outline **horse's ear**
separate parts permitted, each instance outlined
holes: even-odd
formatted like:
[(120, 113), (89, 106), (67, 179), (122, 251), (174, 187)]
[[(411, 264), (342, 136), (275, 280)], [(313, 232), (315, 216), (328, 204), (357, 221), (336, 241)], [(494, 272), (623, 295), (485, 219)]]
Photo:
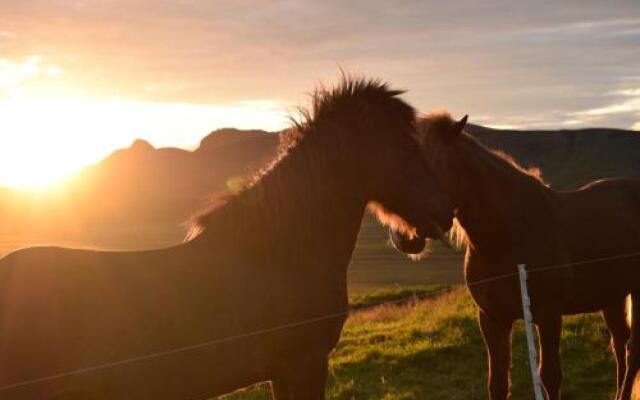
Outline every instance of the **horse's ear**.
[(468, 115), (465, 115), (461, 120), (456, 122), (450, 126), (447, 132), (446, 139), (447, 143), (451, 143), (457, 139), (460, 135), (466, 126), (468, 118)]

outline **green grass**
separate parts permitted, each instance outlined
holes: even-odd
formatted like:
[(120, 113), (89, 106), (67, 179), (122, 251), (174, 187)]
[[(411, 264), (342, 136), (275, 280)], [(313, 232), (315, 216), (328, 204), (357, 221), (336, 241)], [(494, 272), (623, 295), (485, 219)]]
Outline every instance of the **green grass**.
[(426, 285), (407, 287), (401, 287), (389, 290), (380, 289), (369, 293), (351, 296), (350, 301), (351, 307), (357, 309), (367, 308), (383, 304), (387, 304), (396, 302), (401, 303), (417, 300), (422, 300), (428, 298), (432, 298), (447, 291), (451, 290), (451, 286), (443, 284)]
[[(340, 342), (331, 356), (327, 398), (337, 400), (373, 399), (388, 400), (431, 399), (486, 399), (485, 381), (486, 365), (484, 344), (476, 324), (476, 309), (465, 289), (459, 287), (449, 291), (441, 292), (428, 299), (401, 305), (384, 305), (356, 312), (348, 319)], [(607, 331), (598, 315), (585, 315), (565, 318), (561, 349), (564, 373), (563, 399), (599, 400), (613, 398), (615, 387), (615, 366), (609, 350)], [(512, 399), (526, 399), (532, 397), (527, 353), (522, 324), (516, 324), (513, 340), (514, 346), (512, 361)], [(270, 399), (270, 393), (264, 386), (226, 396), (225, 400), (245, 400)], [(379, 294), (369, 298), (398, 298), (391, 293), (387, 296)]]

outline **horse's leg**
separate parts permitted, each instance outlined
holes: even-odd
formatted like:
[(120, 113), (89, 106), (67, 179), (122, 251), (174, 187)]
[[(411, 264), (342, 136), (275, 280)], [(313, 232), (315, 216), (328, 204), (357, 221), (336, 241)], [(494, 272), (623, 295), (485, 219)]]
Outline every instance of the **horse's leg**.
[(603, 309), (602, 314), (605, 322), (611, 334), (611, 346), (616, 358), (617, 368), (617, 388), (615, 400), (620, 398), (623, 381), (626, 371), (626, 357), (625, 347), (630, 335), (630, 330), (626, 320), (626, 298), (619, 303)]
[(631, 331), (630, 338), (627, 343), (626, 363), (627, 367), (620, 397), (621, 400), (630, 400), (632, 394), (634, 381), (637, 373), (640, 368), (640, 292), (635, 292), (631, 294), (631, 301), (632, 305), (631, 310)]
[(480, 310), (479, 317), (479, 321), (482, 334), (484, 338), (488, 354), (488, 389), (491, 400), (506, 400), (509, 395), (509, 370), (511, 355), (511, 343), (512, 321), (499, 321), (492, 319)]
[(560, 341), (562, 326), (562, 315), (554, 315), (543, 318), (538, 321), (538, 326), (540, 350), (540, 365), (539, 370), (540, 376), (549, 400), (560, 400), (560, 388), (562, 379), (562, 375), (559, 351)]
[(273, 397), (276, 400), (325, 400), (325, 388), (327, 375), (328, 361), (327, 354), (320, 355), (306, 356), (293, 361), (272, 381)]

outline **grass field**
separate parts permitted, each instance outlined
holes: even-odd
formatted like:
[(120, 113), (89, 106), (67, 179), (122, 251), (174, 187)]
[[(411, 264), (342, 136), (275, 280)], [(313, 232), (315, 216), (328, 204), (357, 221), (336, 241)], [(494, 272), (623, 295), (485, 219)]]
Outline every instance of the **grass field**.
[(357, 248), (347, 271), (350, 295), (359, 295), (379, 290), (392, 289), (428, 284), (455, 284), (463, 282), (462, 254), (435, 245), (432, 254), (419, 261), (413, 261), (399, 254), (387, 245), (382, 245), (377, 248)]

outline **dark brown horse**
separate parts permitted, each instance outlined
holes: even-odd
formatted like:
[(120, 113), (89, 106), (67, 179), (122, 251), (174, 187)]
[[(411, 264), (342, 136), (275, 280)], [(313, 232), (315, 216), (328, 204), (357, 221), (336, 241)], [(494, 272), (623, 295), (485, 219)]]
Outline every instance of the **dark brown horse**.
[[(529, 277), (533, 316), (540, 335), (541, 359), (540, 373), (549, 398), (555, 400), (560, 398), (561, 371), (559, 355), (562, 315), (601, 311), (612, 335), (612, 344), (618, 365), (617, 386), (617, 399), (629, 399), (635, 375), (640, 365), (640, 318), (640, 256), (601, 260), (613, 256), (640, 253), (640, 181), (628, 179), (610, 179), (594, 182), (574, 192), (555, 192), (542, 182), (536, 170), (528, 171), (520, 167), (507, 155), (487, 149), (463, 130), (467, 117), (456, 123), (447, 115), (435, 115), (425, 119), (418, 130), (422, 151), (443, 189), (450, 197), (455, 209), (456, 219), (466, 242), (465, 275), (472, 296), (479, 308), (479, 323), (488, 350), (489, 366), (488, 392), (493, 400), (506, 400), (509, 390), (510, 340), (513, 321), (522, 318), (519, 284), (516, 276), (481, 283), (485, 279), (515, 273), (519, 263), (525, 264), (530, 272)], [(398, 248), (406, 252), (417, 253), (424, 247), (424, 240), (392, 233), (392, 239)], [(631, 338), (625, 360), (625, 346), (630, 334), (625, 318), (625, 297), (630, 294), (633, 302), (633, 319)], [(557, 268), (544, 268), (552, 265), (577, 263)], [(594, 259), (601, 262), (582, 263)]]
[(166, 400), (207, 399), (261, 381), (270, 381), (277, 400), (323, 400), (328, 354), (337, 342), (347, 310), (346, 270), (367, 204), (376, 202), (375, 211), (395, 225), (431, 237), (449, 229), (454, 217), (446, 199), (438, 192), (415, 138), (414, 110), (398, 98), (399, 93), (378, 82), (346, 79), (337, 89), (317, 91), (309, 117), (294, 128), (291, 141), (279, 158), (246, 190), (222, 201), (197, 219), (194, 235), (184, 244), (160, 250), (129, 252), (107, 252), (49, 247), (29, 248), (15, 252), (0, 261), (0, 398), (6, 400), (89, 399), (143, 399)]

